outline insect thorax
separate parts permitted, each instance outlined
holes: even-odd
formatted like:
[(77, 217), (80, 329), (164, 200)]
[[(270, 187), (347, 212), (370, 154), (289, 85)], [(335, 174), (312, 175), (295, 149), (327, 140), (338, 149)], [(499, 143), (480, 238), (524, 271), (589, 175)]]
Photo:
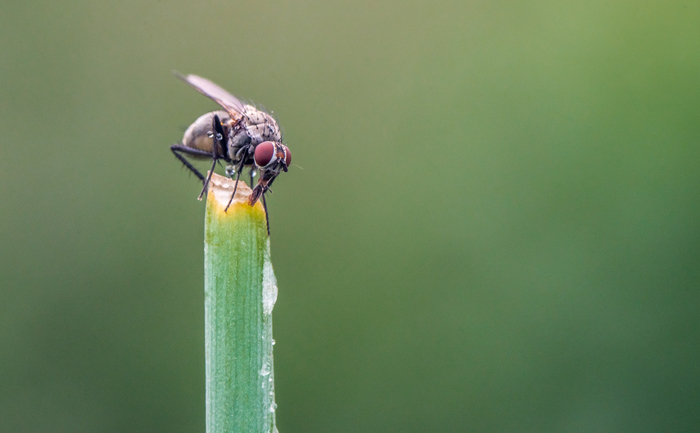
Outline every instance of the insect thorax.
[(255, 146), (265, 141), (281, 142), (281, 135), (279, 127), (277, 123), (273, 117), (263, 111), (259, 110), (252, 106), (246, 104), (243, 118), (235, 124), (229, 140), (230, 155), (235, 155), (240, 148), (251, 144)]

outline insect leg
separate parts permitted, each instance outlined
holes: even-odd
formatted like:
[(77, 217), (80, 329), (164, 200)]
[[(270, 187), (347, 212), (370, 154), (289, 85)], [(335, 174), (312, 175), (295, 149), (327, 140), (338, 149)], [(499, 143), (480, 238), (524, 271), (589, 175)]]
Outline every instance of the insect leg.
[(272, 184), (276, 178), (277, 177), (273, 177), (267, 184), (265, 190), (265, 192), (269, 191), (271, 193), (273, 192), (270, 188)]
[(234, 189), (228, 204), (227, 205), (224, 211), (225, 212), (227, 211), (231, 204), (235, 195), (241, 172), (245, 159), (241, 159), (241, 161), (237, 170), (236, 176), (236, 180), (234, 185)]
[(227, 150), (224, 147), (224, 142), (228, 140), (226, 140), (226, 134), (220, 121), (219, 117), (215, 113), (213, 120), (213, 127), (216, 135), (214, 137), (214, 151), (222, 158), (226, 159)]
[(180, 153), (191, 155), (197, 157), (211, 157), (210, 153), (202, 151), (195, 149), (189, 148), (183, 145), (178, 145), (176, 144), (171, 146), (170, 148), (173, 153), (183, 164), (187, 168), (197, 176), (202, 182), (206, 178)]
[(269, 216), (266, 204), (265, 193), (263, 193), (262, 196), (262, 201), (265, 212), (266, 220), (267, 230), (268, 238), (270, 235), (270, 229), (269, 220)]
[(203, 188), (198, 198), (200, 201), (206, 191), (212, 175), (219, 159), (224, 157), (223, 150), (223, 145), (222, 143), (224, 135), (224, 131), (219, 118), (218, 115), (213, 115), (212, 124), (214, 131), (212, 151), (211, 157), (213, 158), (212, 166), (209, 172), (208, 176), (204, 182)]
[(212, 166), (205, 181), (204, 180), (203, 188), (198, 197), (198, 200), (201, 200), (207, 188), (217, 163), (218, 159), (216, 156), (214, 156)]

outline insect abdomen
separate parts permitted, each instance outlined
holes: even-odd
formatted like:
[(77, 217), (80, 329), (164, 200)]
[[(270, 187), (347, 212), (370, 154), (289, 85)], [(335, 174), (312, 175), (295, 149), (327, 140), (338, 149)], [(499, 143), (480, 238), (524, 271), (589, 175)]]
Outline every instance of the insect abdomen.
[(216, 111), (207, 113), (201, 116), (193, 123), (188, 127), (183, 136), (182, 144), (191, 148), (208, 152), (212, 152), (213, 148), (213, 137), (209, 136), (213, 129), (213, 121), (214, 115), (218, 115), (222, 123), (228, 122), (230, 118), (229, 114), (224, 111)]

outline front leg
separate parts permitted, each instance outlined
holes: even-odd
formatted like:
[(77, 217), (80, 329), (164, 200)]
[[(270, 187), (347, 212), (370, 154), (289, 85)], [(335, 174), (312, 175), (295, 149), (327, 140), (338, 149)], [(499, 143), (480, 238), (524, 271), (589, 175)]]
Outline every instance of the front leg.
[(251, 155), (253, 155), (255, 150), (255, 146), (251, 143), (244, 145), (236, 152), (236, 160), (241, 160), (245, 161), (249, 159)]
[(253, 188), (254, 178), (256, 174), (256, 170), (255, 166), (254, 166), (250, 168), (249, 174), (250, 180), (250, 184), (249, 184), (252, 189), (252, 186)]
[(266, 203), (265, 193), (263, 192), (262, 196), (261, 197), (262, 202), (265, 213), (266, 219), (267, 231), (268, 237), (270, 236), (270, 232), (269, 215)]
[(236, 181), (235, 179), (234, 189), (230, 199), (224, 211), (226, 213), (231, 204), (235, 196), (241, 172), (242, 171), (245, 160), (241, 158), (236, 175)]

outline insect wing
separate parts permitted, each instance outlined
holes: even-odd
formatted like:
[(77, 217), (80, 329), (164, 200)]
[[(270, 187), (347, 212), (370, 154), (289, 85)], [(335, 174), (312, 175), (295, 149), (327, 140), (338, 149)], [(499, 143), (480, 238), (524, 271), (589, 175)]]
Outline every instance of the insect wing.
[(230, 113), (232, 117), (236, 117), (244, 112), (244, 105), (234, 96), (219, 86), (208, 80), (199, 76), (190, 74), (186, 76), (175, 73), (175, 75), (201, 93), (210, 98), (226, 109)]

